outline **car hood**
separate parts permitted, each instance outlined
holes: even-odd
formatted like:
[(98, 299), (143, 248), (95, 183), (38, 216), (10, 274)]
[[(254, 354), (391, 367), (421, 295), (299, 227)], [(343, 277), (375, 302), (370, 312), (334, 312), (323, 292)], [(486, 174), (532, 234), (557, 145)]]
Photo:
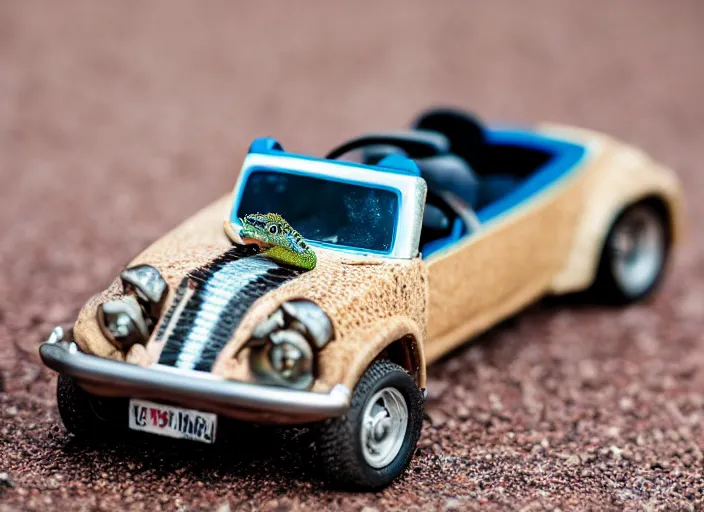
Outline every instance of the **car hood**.
[(74, 336), (81, 349), (89, 353), (146, 366), (157, 363), (187, 370), (211, 371), (228, 378), (238, 374), (233, 357), (249, 338), (254, 327), (288, 299), (305, 298), (317, 303), (332, 320), (335, 336), (331, 345), (353, 337), (356, 330), (367, 327), (372, 322), (395, 316), (418, 318), (424, 325), (424, 292), (419, 261), (358, 257), (337, 251), (315, 248), (319, 260), (315, 269), (307, 271), (281, 266), (256, 253), (252, 248), (234, 244), (227, 238), (222, 227), (222, 214), (228, 204), (224, 198), (201, 212), (154, 244), (132, 261), (129, 265), (148, 264), (157, 268), (169, 285), (168, 297), (157, 326), (146, 346), (134, 346), (127, 355), (115, 349), (103, 335), (98, 325), (96, 311), (100, 303), (120, 297), (122, 291), (119, 278), (106, 290), (92, 298), (82, 310), (74, 327)]

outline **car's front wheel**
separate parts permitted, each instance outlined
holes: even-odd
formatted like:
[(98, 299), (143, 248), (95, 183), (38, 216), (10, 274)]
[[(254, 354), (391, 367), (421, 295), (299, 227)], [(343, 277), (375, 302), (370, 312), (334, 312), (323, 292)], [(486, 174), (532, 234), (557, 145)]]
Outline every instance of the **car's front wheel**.
[(617, 217), (608, 234), (602, 251), (600, 263), (593, 288), (593, 292), (600, 301), (615, 304), (628, 304), (645, 298), (657, 287), (664, 273), (670, 252), (671, 239), (667, 214), (654, 203), (644, 201), (629, 206)]
[(370, 490), (382, 488), (399, 476), (408, 464), (416, 447), (422, 426), (424, 405), (422, 393), (414, 380), (402, 367), (389, 361), (380, 360), (374, 362), (365, 372), (354, 390), (350, 410), (343, 416), (327, 420), (321, 427), (318, 442), (318, 450), (324, 475), (330, 482), (339, 487)]
[(125, 400), (118, 398), (104, 398), (91, 395), (80, 387), (73, 378), (65, 375), (59, 375), (57, 383), (57, 403), (60, 416), (65, 428), (77, 437), (84, 438), (97, 438), (109, 431), (119, 430), (127, 425)]

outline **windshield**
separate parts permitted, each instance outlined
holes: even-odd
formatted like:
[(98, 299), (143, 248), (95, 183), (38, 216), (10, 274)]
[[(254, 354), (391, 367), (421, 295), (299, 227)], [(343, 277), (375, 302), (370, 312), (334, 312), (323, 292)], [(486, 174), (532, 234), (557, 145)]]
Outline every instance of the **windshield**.
[(239, 219), (250, 213), (278, 213), (306, 239), (333, 245), (387, 253), (392, 249), (399, 205), (399, 196), (397, 191), (336, 181), (329, 179), (269, 170), (256, 170), (250, 173), (244, 186), (237, 212)]

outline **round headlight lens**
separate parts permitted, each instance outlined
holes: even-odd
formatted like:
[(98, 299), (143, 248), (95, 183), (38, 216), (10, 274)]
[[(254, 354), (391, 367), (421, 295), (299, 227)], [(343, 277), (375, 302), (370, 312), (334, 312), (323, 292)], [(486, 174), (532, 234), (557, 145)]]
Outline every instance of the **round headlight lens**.
[(132, 294), (116, 300), (107, 301), (99, 306), (97, 311), (98, 319), (98, 324), (106, 337), (117, 349), (126, 350), (136, 343), (145, 344), (149, 334), (149, 326), (143, 315), (142, 310), (137, 300)]
[(332, 322), (319, 306), (307, 299), (295, 299), (284, 303), (266, 319), (260, 322), (252, 331), (252, 337), (246, 345), (249, 350), (249, 365), (251, 371), (259, 383), (289, 387), (296, 389), (309, 389), (313, 384), (315, 376), (315, 352), (324, 348), (334, 337)]
[(259, 382), (274, 385), (281, 385), (301, 390), (309, 389), (314, 380), (313, 367), (313, 352), (308, 342), (299, 332), (292, 330), (280, 330), (271, 334), (267, 341), (250, 346), (250, 367)]

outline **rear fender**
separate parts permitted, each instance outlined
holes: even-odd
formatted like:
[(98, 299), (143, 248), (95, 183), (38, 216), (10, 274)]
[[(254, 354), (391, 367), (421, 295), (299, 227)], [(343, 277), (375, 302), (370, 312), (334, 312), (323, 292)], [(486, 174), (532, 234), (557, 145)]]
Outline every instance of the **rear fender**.
[(586, 290), (594, 281), (606, 236), (617, 217), (628, 206), (644, 200), (654, 200), (661, 203), (667, 213), (673, 244), (680, 240), (684, 231), (682, 205), (682, 195), (679, 183), (673, 171), (658, 165), (642, 152), (634, 148), (620, 144), (607, 137), (583, 130), (557, 129), (557, 132), (596, 139), (605, 146), (604, 152), (593, 165), (592, 174), (588, 181), (584, 212), (576, 228), (567, 263), (559, 274), (552, 280), (552, 292), (558, 294)]

